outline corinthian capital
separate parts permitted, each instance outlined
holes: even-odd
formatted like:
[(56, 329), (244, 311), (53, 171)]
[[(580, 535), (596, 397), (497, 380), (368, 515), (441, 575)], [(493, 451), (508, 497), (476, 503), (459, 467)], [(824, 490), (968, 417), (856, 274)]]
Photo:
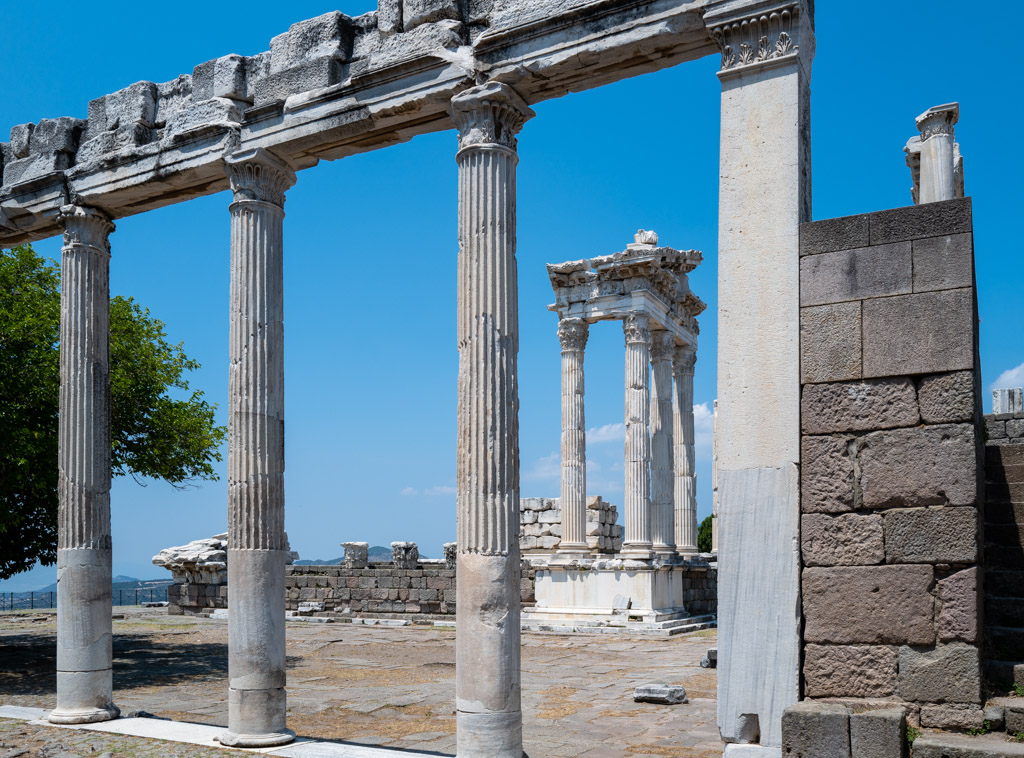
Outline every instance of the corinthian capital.
[(651, 334), (651, 342), (650, 355), (652, 363), (672, 359), (673, 353), (675, 346), (675, 339), (674, 335), (667, 331), (656, 331)]
[(575, 351), (582, 352), (585, 348), (588, 339), (589, 331), (589, 324), (582, 319), (576, 318), (566, 318), (560, 320), (557, 331), (561, 347), (563, 351)]
[(721, 50), (721, 68), (723, 72), (749, 66), (770, 65), (785, 59), (795, 59), (803, 55), (808, 66), (814, 51), (813, 15), (810, 9), (814, 5), (806, 0), (751, 0), (739, 5), (728, 0), (711, 0), (705, 15), (705, 24)]
[(64, 247), (89, 247), (108, 254), (110, 250), (109, 243), (109, 235), (116, 228), (107, 215), (97, 209), (78, 205), (66, 205), (61, 207), (57, 220), (58, 224), (64, 229), (63, 240)]
[(673, 356), (673, 372), (676, 374), (693, 374), (696, 360), (696, 351), (692, 346), (684, 345), (675, 349)]
[(285, 193), (296, 181), (295, 173), (292, 167), (269, 151), (262, 148), (256, 148), (225, 157), (225, 169), (229, 179), (235, 202), (246, 201), (261, 201), (284, 207)]
[(625, 341), (627, 345), (631, 343), (644, 343), (649, 345), (651, 340), (651, 334), (649, 328), (649, 315), (637, 313), (626, 316), (623, 321), (623, 328), (625, 336)]
[(959, 103), (950, 103), (932, 107), (916, 118), (916, 125), (921, 134), (920, 138), (922, 142), (937, 134), (944, 134), (953, 135), (955, 125), (959, 119)]
[(534, 112), (511, 87), (502, 83), (492, 81), (466, 90), (452, 98), (450, 109), (451, 116), (459, 132), (459, 149), (475, 146), (493, 144), (516, 150), (516, 135), (526, 121), (534, 116)]

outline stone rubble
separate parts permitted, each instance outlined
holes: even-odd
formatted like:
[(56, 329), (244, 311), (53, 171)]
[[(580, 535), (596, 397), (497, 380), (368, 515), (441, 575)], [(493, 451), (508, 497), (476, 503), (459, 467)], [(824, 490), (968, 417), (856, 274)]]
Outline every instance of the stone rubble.
[(662, 683), (650, 683), (634, 687), (633, 701), (672, 705), (679, 704), (685, 704), (689, 702), (685, 689), (680, 685), (670, 685)]

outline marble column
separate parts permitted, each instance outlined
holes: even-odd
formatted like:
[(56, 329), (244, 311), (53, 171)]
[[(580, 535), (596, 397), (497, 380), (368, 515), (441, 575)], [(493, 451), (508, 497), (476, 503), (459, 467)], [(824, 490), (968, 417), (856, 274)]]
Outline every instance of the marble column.
[(109, 235), (115, 227), (101, 211), (83, 206), (69, 205), (62, 207), (57, 220), (63, 228), (61, 287), (58, 489), (57, 602), (57, 707), (47, 716), (51, 723), (70, 724), (95, 722), (118, 718), (119, 712), (112, 699), (111, 535), (110, 528), (111, 439), (109, 356)]
[(625, 339), (625, 480), (624, 484), (625, 526), (622, 552), (636, 558), (649, 558), (651, 553), (652, 537), (650, 462), (650, 419), (649, 372), (651, 334), (649, 328), (649, 317), (645, 314), (631, 314), (623, 320)]
[(698, 525), (696, 506), (696, 488), (693, 401), (693, 382), (696, 351), (692, 346), (680, 346), (674, 350), (672, 369), (674, 384), (674, 441), (675, 475), (674, 480), (676, 545), (679, 553), (690, 554), (698, 553), (697, 540)]
[(652, 387), (650, 403), (651, 451), (651, 539), (654, 552), (664, 555), (670, 555), (676, 552), (676, 536), (674, 502), (673, 424), (672, 361), (674, 349), (674, 336), (666, 331), (652, 332), (650, 352)]
[(291, 167), (266, 150), (258, 148), (226, 157), (226, 168), (235, 200), (230, 206), (231, 234), (228, 496), (229, 675), (228, 730), (219, 738), (222, 744), (239, 747), (273, 746), (290, 742), (295, 734), (286, 728), (285, 613), (284, 569), (287, 552), (284, 524), (284, 441), (283, 228), (285, 192), (296, 180)]
[(518, 409), (517, 363), (518, 343), (518, 303), (516, 254), (516, 134), (533, 112), (508, 85), (491, 82), (463, 91), (452, 99), (450, 112), (458, 131), (459, 230), (457, 342), (459, 357), (457, 416), (457, 531), (459, 580), (457, 587), (456, 680), (457, 754), (465, 758), (521, 758), (523, 752), (520, 674), (520, 599)]
[(570, 554), (584, 554), (588, 552), (586, 529), (586, 435), (584, 407), (584, 352), (588, 337), (589, 324), (580, 318), (561, 319), (558, 328), (558, 335), (561, 347), (561, 389), (562, 393), (561, 474), (560, 505), (562, 534), (558, 552)]
[(955, 141), (954, 128), (959, 118), (959, 106), (957, 102), (933, 107), (916, 118), (916, 123), (920, 133), (920, 184), (918, 198), (920, 204), (953, 199), (956, 195), (955, 156)]
[(810, 77), (815, 44), (812, 0), (793, 0), (756, 13), (730, 0), (708, 0), (703, 21), (721, 49), (721, 99), (718, 286), (719, 503), (720, 507), (718, 725), (725, 743), (747, 743), (744, 754), (779, 755), (782, 711), (800, 699), (801, 666), (800, 535), (800, 430), (799, 223), (811, 220)]

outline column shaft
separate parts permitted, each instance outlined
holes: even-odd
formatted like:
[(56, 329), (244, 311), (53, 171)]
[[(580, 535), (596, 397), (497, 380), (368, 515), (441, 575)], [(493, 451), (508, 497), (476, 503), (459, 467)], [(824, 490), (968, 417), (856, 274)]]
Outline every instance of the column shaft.
[(459, 186), (457, 480), (458, 583), (457, 587), (456, 682), (457, 753), (468, 758), (521, 758), (523, 752), (520, 680), (520, 599), (518, 413), (517, 367), (518, 321), (516, 250), (516, 134), (532, 112), (508, 85), (489, 83), (460, 93), (452, 100), (451, 114), (459, 131)]
[(651, 366), (652, 388), (650, 404), (651, 442), (651, 497), (652, 543), (654, 551), (663, 554), (672, 554), (676, 552), (674, 497), (673, 428), (672, 357), (674, 346), (674, 337), (669, 332), (661, 331), (652, 334), (651, 353)]
[(697, 553), (697, 524), (693, 400), (693, 376), (696, 354), (692, 348), (685, 346), (676, 349), (673, 364), (673, 371), (675, 383), (674, 403), (675, 459), (675, 511), (676, 545), (680, 553)]
[(562, 533), (559, 552), (582, 553), (587, 552), (586, 515), (586, 434), (584, 412), (584, 352), (588, 334), (588, 324), (581, 319), (564, 319), (559, 323), (558, 334), (561, 346), (562, 378), (561, 484), (560, 503)]
[(625, 338), (625, 522), (624, 553), (632, 553), (639, 557), (648, 557), (652, 546), (650, 505), (651, 499), (650, 460), (650, 409), (649, 386), (650, 341), (649, 318), (643, 314), (634, 314), (626, 317), (623, 323)]
[(65, 231), (62, 258), (60, 346), (59, 445), (59, 487), (57, 580), (57, 705), (47, 718), (54, 723), (68, 724), (104, 721), (120, 715), (112, 700), (111, 550), (110, 521), (111, 439), (109, 353), (109, 235), (115, 227), (102, 213), (87, 207), (64, 205), (58, 219)]
[(223, 744), (245, 748), (288, 743), (295, 735), (286, 728), (284, 587), (285, 545), (284, 517), (283, 208), (285, 191), (296, 181), (291, 168), (265, 150), (257, 149), (226, 158), (227, 170), (234, 194), (231, 212), (231, 239), (228, 497), (229, 676), (228, 731), (219, 738)]

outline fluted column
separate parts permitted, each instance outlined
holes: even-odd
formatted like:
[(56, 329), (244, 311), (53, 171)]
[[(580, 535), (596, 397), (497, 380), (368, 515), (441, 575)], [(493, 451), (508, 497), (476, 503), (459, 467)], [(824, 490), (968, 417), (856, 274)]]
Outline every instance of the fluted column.
[(67, 724), (97, 722), (115, 718), (120, 714), (112, 699), (111, 540), (110, 525), (111, 437), (109, 355), (109, 235), (115, 227), (99, 210), (69, 204), (61, 208), (58, 220), (64, 230), (62, 254), (60, 342), (59, 448), (58, 465), (59, 486), (57, 572), (57, 704), (48, 717), (52, 723)]
[(516, 134), (533, 112), (509, 86), (492, 82), (456, 94), (451, 103), (451, 116), (459, 131), (458, 353), (457, 508), (458, 557), (456, 667), (457, 754), (462, 758), (521, 758), (523, 752), (520, 677), (520, 598), (518, 412), (517, 366), (518, 324), (516, 249)]
[(921, 204), (953, 199), (956, 197), (955, 144), (954, 128), (959, 118), (959, 106), (957, 102), (933, 107), (916, 118), (916, 124), (920, 132), (920, 184), (918, 200)]
[(652, 545), (654, 551), (660, 554), (672, 554), (676, 552), (675, 515), (674, 510), (673, 441), (674, 435), (673, 424), (672, 359), (674, 347), (674, 336), (665, 330), (652, 333), (650, 353), (652, 385), (650, 404), (651, 452), (651, 499)]
[(625, 534), (622, 551), (639, 558), (649, 557), (652, 545), (651, 517), (649, 376), (650, 344), (649, 317), (644, 314), (631, 314), (623, 320), (625, 339)]
[(235, 200), (230, 206), (231, 236), (228, 499), (229, 708), (228, 731), (219, 738), (222, 744), (243, 747), (279, 745), (291, 741), (295, 735), (286, 728), (285, 617), (284, 570), (286, 553), (284, 514), (283, 225), (285, 192), (296, 181), (292, 168), (266, 150), (254, 149), (226, 157), (226, 168)]
[(562, 394), (561, 475), (560, 507), (562, 532), (559, 553), (587, 553), (586, 522), (586, 451), (584, 407), (584, 354), (589, 327), (586, 321), (576, 318), (561, 319), (558, 328), (558, 335), (561, 347), (561, 364), (562, 368), (561, 387)]
[(675, 532), (677, 549), (681, 553), (698, 553), (697, 540), (698, 526), (696, 506), (696, 489), (693, 404), (693, 381), (696, 352), (691, 346), (681, 346), (674, 351), (672, 369), (675, 385), (674, 419), (675, 441)]

